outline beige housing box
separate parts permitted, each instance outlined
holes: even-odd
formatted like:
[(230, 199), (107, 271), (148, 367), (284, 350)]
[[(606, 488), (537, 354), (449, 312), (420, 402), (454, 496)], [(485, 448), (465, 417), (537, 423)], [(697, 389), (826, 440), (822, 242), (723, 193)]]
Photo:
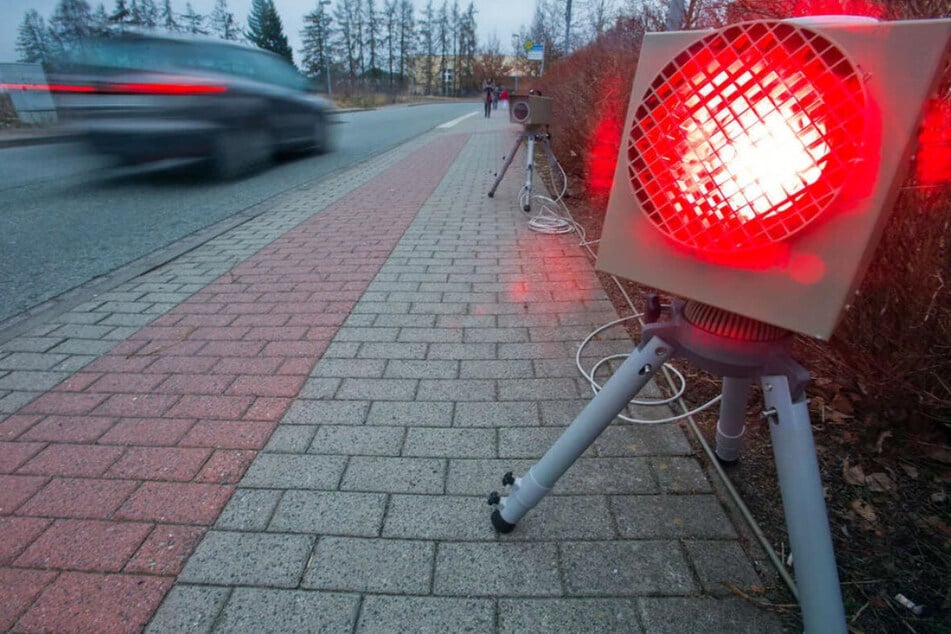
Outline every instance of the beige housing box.
[(509, 113), (511, 122), (528, 126), (535, 125), (546, 125), (552, 122), (552, 98), (538, 95), (509, 95)]
[[(631, 95), (597, 263), (598, 269), (677, 295), (820, 339), (829, 339), (857, 290), (908, 170), (925, 102), (931, 98), (948, 53), (951, 20), (884, 22), (825, 17), (763, 25), (790, 24), (807, 44), (796, 54), (824, 59), (834, 57), (818, 42), (833, 45), (847, 62), (836, 63), (831, 74), (854, 72), (864, 94), (855, 97), (865, 124), (842, 129), (862, 132), (800, 142), (818, 159), (813, 171), (822, 170), (826, 160), (838, 156), (838, 147), (847, 145), (855, 155), (841, 171), (841, 178), (816, 197), (794, 203), (815, 206), (815, 214), (799, 226), (781, 232), (767, 226), (762, 234), (775, 239), (766, 247), (730, 249), (720, 237), (694, 243), (679, 223), (702, 215), (705, 225), (717, 225), (727, 201), (742, 184), (706, 173), (707, 184), (692, 185), (681, 175), (670, 176), (657, 166), (685, 164), (688, 158), (661, 156), (666, 152), (644, 152), (642, 129), (656, 124), (652, 110), (642, 107), (648, 93), (670, 105), (671, 114), (692, 105), (666, 88), (676, 80), (703, 93), (698, 99), (717, 99), (710, 91), (718, 86), (741, 85), (748, 58), (740, 55), (730, 67), (710, 74), (703, 85), (689, 83), (691, 70), (671, 74), (671, 67), (689, 67), (701, 43), (726, 30), (646, 34)], [(695, 166), (734, 151), (720, 140), (683, 168), (688, 176), (700, 169)], [(794, 105), (800, 133), (824, 132), (823, 124), (808, 120), (811, 105)], [(671, 125), (657, 136), (685, 138), (706, 124), (686, 121), (682, 126)], [(774, 167), (789, 156), (781, 152), (747, 161), (747, 171)], [(763, 92), (789, 90), (809, 72), (809, 60), (782, 87), (766, 86)], [(716, 202), (682, 203), (702, 198), (710, 183), (723, 187)], [(814, 188), (810, 175), (798, 187), (807, 196)], [(724, 129), (714, 110), (703, 115)], [(773, 208), (765, 214), (777, 217), (792, 210)], [(686, 199), (670, 189), (695, 189)], [(716, 54), (707, 52), (706, 63), (716, 64)], [(671, 226), (657, 218), (674, 218), (681, 215)], [(760, 212), (750, 203), (747, 218)], [(746, 220), (733, 217), (733, 224), (742, 225)], [(735, 78), (723, 84), (724, 72)], [(652, 169), (665, 174), (644, 174)]]

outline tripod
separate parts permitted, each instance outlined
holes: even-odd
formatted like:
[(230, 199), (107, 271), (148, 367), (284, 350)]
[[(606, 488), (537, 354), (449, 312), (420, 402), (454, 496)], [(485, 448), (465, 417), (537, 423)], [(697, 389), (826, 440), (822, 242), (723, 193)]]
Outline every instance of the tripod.
[(643, 328), (641, 342), (538, 462), (518, 479), (509, 471), (502, 479), (503, 486), (512, 486), (506, 496), (490, 493), (489, 505), (497, 505), (490, 518), (495, 529), (505, 534), (554, 487), (555, 483), (587, 449), (616, 416), (668, 360), (678, 355), (723, 378), (720, 418), (717, 428), (717, 455), (724, 460), (737, 459), (744, 428), (745, 410), (753, 379), (761, 381), (765, 404), (763, 415), (769, 426), (791, 549), (795, 557), (795, 573), (806, 633), (845, 633), (845, 617), (815, 449), (804, 390), (810, 374), (787, 354), (788, 331), (695, 302), (674, 302), (669, 319), (659, 323), (659, 303)]
[(498, 187), (518, 151), (521, 144), (525, 143), (527, 147), (526, 152), (526, 168), (525, 184), (523, 188), (525, 196), (522, 210), (528, 213), (531, 209), (532, 188), (534, 168), (534, 158), (535, 142), (540, 143), (545, 150), (550, 166), (557, 163), (550, 146), (550, 134), (542, 130), (540, 126), (525, 126), (524, 130), (519, 134), (511, 151), (505, 158), (503, 166), (488, 193), (488, 197), (493, 198)]

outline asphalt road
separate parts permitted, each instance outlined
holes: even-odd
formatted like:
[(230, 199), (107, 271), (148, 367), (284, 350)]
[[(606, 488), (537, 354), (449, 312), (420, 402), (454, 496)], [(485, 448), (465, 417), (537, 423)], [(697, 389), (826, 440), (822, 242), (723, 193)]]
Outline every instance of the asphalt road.
[(56, 144), (0, 149), (0, 323), (143, 257), (161, 252), (181, 240), (286, 190), (323, 177), (416, 136), (437, 125), (478, 110), (478, 103), (458, 103), (393, 107), (340, 114), (334, 127), (335, 151), (321, 156), (307, 156), (283, 162), (268, 170), (234, 182), (214, 182), (190, 174), (191, 170), (158, 173), (154, 170), (116, 170), (78, 144)]

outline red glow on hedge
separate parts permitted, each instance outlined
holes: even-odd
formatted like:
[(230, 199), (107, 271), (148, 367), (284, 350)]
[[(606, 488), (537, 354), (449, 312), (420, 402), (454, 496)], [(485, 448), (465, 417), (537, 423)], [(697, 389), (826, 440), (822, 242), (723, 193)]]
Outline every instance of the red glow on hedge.
[(598, 120), (592, 139), (592, 144), (587, 156), (587, 188), (593, 195), (606, 195), (612, 187), (622, 129), (624, 122), (612, 117), (603, 117)]
[(944, 100), (932, 100), (926, 107), (918, 140), (918, 148), (916, 164), (916, 179), (919, 185), (932, 186), (951, 182), (951, 102)]
[(792, 17), (800, 17), (830, 15), (844, 15), (868, 17), (882, 19), (884, 15), (884, 7), (877, 3), (864, 0), (797, 0), (793, 5), (791, 12)]

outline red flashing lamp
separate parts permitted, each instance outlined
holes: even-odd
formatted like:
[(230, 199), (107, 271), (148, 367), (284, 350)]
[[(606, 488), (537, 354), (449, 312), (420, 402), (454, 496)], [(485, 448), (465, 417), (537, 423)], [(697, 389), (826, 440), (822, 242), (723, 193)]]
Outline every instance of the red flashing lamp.
[(868, 262), (910, 158), (923, 105), (932, 92), (947, 52), (951, 20), (882, 23), (866, 18), (824, 17), (785, 21), (755, 21), (704, 32), (652, 33), (645, 37), (633, 88), (597, 265), (605, 271), (770, 324), (822, 338), (830, 337)]

